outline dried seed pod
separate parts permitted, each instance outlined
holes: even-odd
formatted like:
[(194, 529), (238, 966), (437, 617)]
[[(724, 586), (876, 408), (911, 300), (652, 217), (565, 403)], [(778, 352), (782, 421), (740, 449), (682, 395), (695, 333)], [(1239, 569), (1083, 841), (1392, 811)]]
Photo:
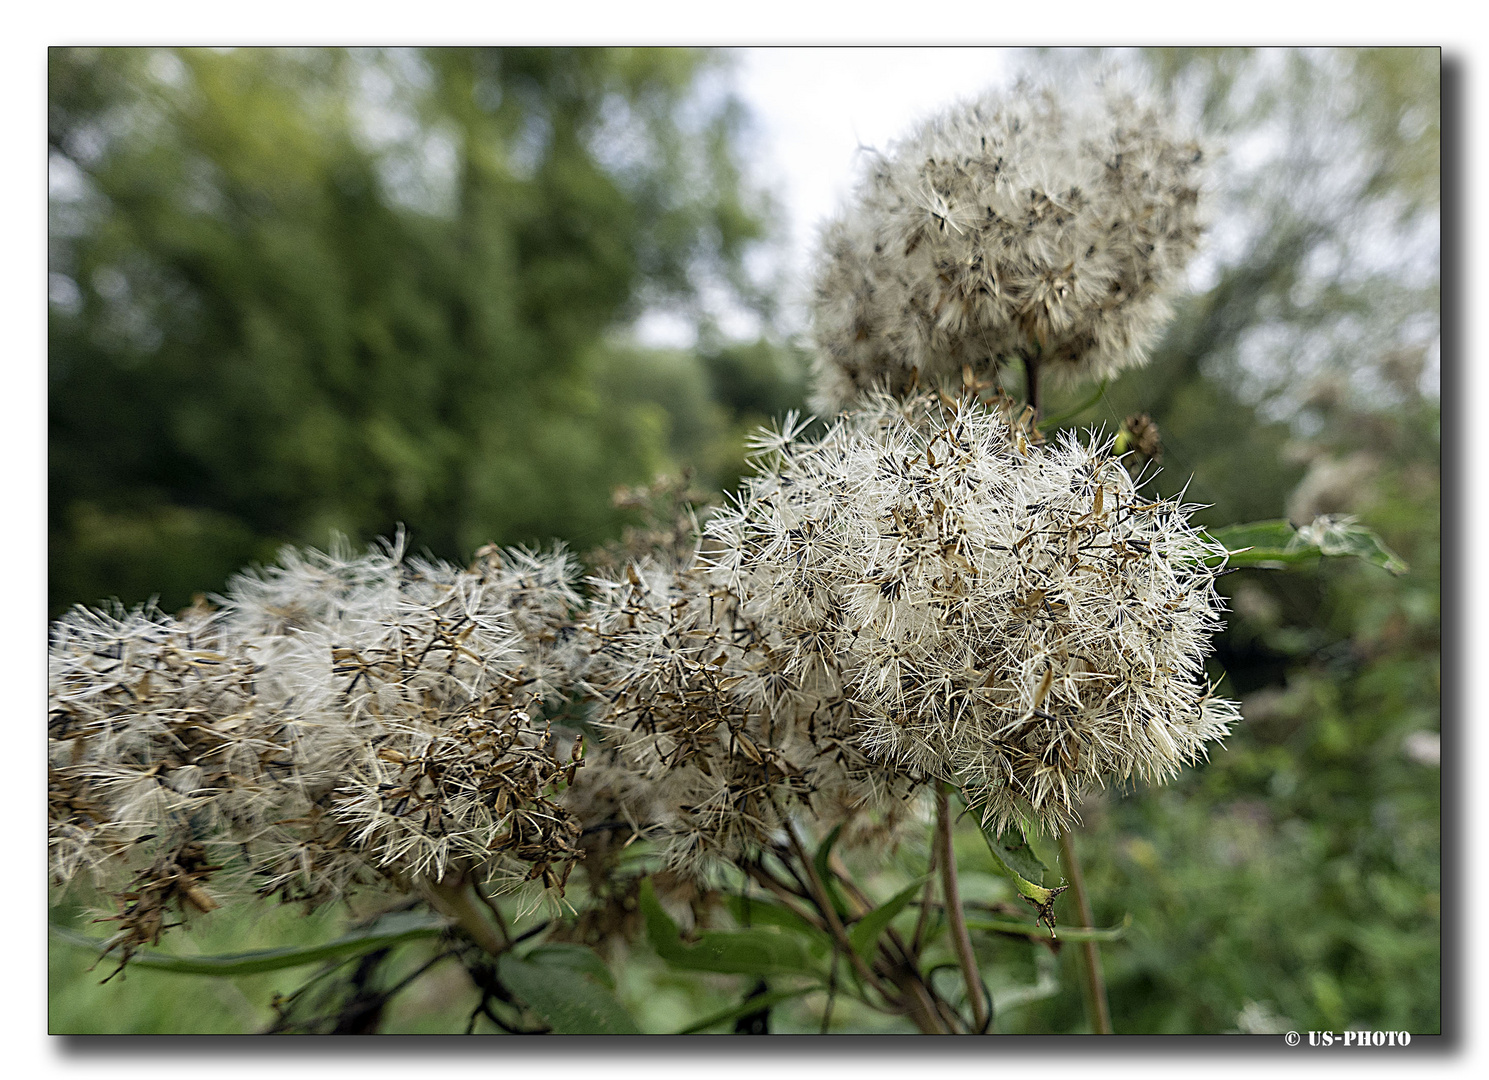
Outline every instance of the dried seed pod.
[(401, 540), (364, 554), (284, 551), (280, 565), (237, 577), (219, 609), (200, 605), (174, 619), (152, 610), (106, 613), (77, 609), (54, 624), (50, 654), (49, 791), (53, 878), (63, 884), (85, 869), (118, 895), (125, 927), (112, 943), (128, 952), (159, 935), (166, 906), (202, 911), (213, 903), (205, 885), (320, 904), (372, 879), (442, 878), (449, 870), (517, 883), (531, 879), (559, 889), (577, 857), (578, 824), (558, 800), (580, 763), (552, 734), (543, 711), (566, 697), (584, 660), (572, 620), (579, 603), (568, 555), (486, 551), (470, 570), (404, 557)]
[(632, 795), (626, 812), (644, 819), (648, 834), (662, 839), (670, 866), (700, 876), (713, 861), (746, 859), (773, 844), (791, 815), (804, 814), (826, 819), (911, 798), (916, 782), (902, 772), (875, 764), (851, 741), (852, 717), (833, 663), (791, 667), (790, 650), (771, 609), (746, 614), (740, 597), (706, 559), (694, 555), (685, 566), (647, 561), (629, 566), (625, 582), (600, 582), (591, 617), (595, 638), (592, 688), (605, 704), (603, 718), (615, 772), (642, 779), (644, 807)]
[(1104, 378), (1144, 361), (1146, 348), (1169, 314), (1168, 302), (1198, 241), (1201, 148), (1157, 108), (1110, 80), (1085, 92), (1020, 84), (1007, 93), (992, 93), (938, 115), (870, 161), (851, 204), (823, 231), (812, 311), (812, 335), (818, 350), (815, 407), (832, 413), (876, 388), (898, 396), (954, 380), (964, 365), (996, 381), (996, 368), (1011, 361), (1031, 363), (1061, 382)]
[(970, 401), (949, 405), (928, 396), (900, 403), (881, 395), (812, 443), (783, 436), (766, 446), (762, 473), (748, 482), (737, 506), (709, 522), (713, 579), (741, 597), (745, 617), (772, 620), (783, 670), (794, 676), (831, 668), (852, 720), (842, 737), (884, 766), (941, 777), (969, 789), (991, 821), (1007, 824), (1022, 810), (1053, 830), (1069, 826), (1083, 790), (1108, 779), (1162, 781), (1227, 731), (1236, 707), (1211, 695), (1202, 667), (1223, 606), (1212, 584), (1225, 551), (1188, 522), (1193, 506), (1142, 499), (1108, 444), (1063, 436), (1052, 445), (1031, 445), (998, 414)]

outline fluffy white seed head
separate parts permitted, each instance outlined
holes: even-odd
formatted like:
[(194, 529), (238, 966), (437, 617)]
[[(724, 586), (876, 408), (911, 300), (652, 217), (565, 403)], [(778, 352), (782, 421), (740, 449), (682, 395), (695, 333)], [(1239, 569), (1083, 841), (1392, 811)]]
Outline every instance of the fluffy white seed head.
[(1083, 92), (1024, 84), (959, 105), (870, 159), (851, 204), (823, 230), (812, 312), (817, 358), (815, 407), (831, 414), (876, 387), (898, 395), (957, 376), (965, 365), (980, 375), (1016, 358), (1027, 359), (1058, 380), (1100, 379), (1144, 361), (1147, 347), (1169, 314), (1168, 299), (1199, 239), (1200, 147), (1158, 110), (1112, 80)]
[(1189, 523), (1190, 505), (1142, 498), (1107, 442), (1066, 437), (1051, 446), (1032, 445), (1002, 416), (977, 404), (947, 405), (926, 397), (899, 403), (881, 394), (816, 442), (776, 439), (737, 506), (708, 524), (713, 581), (743, 598), (746, 618), (772, 618), (782, 669), (793, 680), (831, 669), (851, 707), (853, 744), (887, 767), (951, 780), (967, 789), (990, 821), (1006, 825), (1023, 812), (1052, 829), (1070, 825), (1083, 791), (1108, 779), (1162, 781), (1227, 731), (1236, 707), (1211, 695), (1202, 667), (1223, 606), (1212, 584), (1224, 551)]
[(575, 758), (560, 751), (543, 718), (544, 705), (567, 694), (583, 662), (573, 629), (575, 568), (567, 554), (485, 551), (471, 569), (404, 557), (401, 540), (363, 554), (284, 551), (280, 565), (238, 576), (218, 611), (194, 611), (175, 619), (154, 611), (100, 613), (77, 608), (52, 628), (50, 725), (52, 873), (60, 883), (89, 868), (106, 884), (127, 873), (137, 880), (120, 894), (125, 950), (157, 937), (168, 902), (210, 905), (205, 883), (320, 903), (374, 877), (439, 879), (453, 868), (487, 877), (560, 884), (574, 858), (578, 827), (556, 799), (574, 774)]
[[(853, 740), (850, 707), (835, 663), (795, 664), (772, 608), (759, 604), (749, 615), (726, 579), (696, 554), (683, 563), (649, 559), (627, 566), (625, 581), (599, 581), (591, 615), (596, 640), (591, 686), (601, 700), (614, 772), (645, 779), (627, 795), (612, 781), (609, 792), (626, 798), (625, 814), (661, 843), (670, 867), (699, 876), (714, 862), (744, 860), (785, 840), (783, 831), (792, 817), (806, 815), (826, 826), (860, 815), (881, 825), (898, 821), (917, 785), (905, 772), (873, 762)], [(859, 829), (847, 841), (868, 840), (871, 831)]]

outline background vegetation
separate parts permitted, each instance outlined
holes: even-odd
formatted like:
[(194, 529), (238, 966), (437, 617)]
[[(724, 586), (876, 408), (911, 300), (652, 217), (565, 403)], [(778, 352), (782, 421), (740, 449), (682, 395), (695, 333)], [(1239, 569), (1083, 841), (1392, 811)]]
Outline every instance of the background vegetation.
[[(728, 93), (726, 57), (672, 50), (176, 51), (53, 49), (50, 92), (50, 601), (54, 612), (109, 597), (179, 608), (285, 542), (325, 544), (334, 530), (364, 542), (405, 522), (418, 546), (461, 560), (482, 544), (567, 540), (581, 552), (618, 533), (626, 515), (611, 490), (687, 466), (715, 493), (738, 481), (745, 430), (804, 402), (805, 358), (775, 310), (776, 285), (751, 274), (752, 253), (772, 243), (770, 203), (742, 167), (743, 108)], [(1087, 804), (1080, 845), (1099, 926), (1133, 920), (1124, 940), (1102, 947), (1118, 1032), (1206, 1032), (1362, 1028), (1440, 1030), (1440, 426), (1438, 338), (1439, 59), (1436, 50), (1277, 52), (1166, 50), (1117, 58), (1146, 68), (1227, 150), (1216, 164), (1212, 240), (1152, 364), (1119, 380), (1069, 423), (1113, 427), (1132, 412), (1150, 412), (1164, 436), (1163, 492), (1185, 486), (1208, 524), (1347, 511), (1379, 531), (1412, 568), (1399, 579), (1354, 560), (1283, 574), (1245, 569), (1222, 580), (1235, 612), (1213, 664), (1247, 718), (1224, 749), (1165, 789), (1109, 792)], [(299, 985), (295, 972), (211, 981), (137, 970), (102, 986), (87, 954), (56, 944), (51, 962), (52, 1031), (240, 1031), (267, 1025), (272, 995)], [(985, 932), (977, 944), (1004, 1031), (1077, 1031), (1085, 1025), (1073, 952)], [(668, 973), (642, 937), (612, 959), (622, 998), (648, 1031), (676, 1030), (750, 991), (748, 978)], [(219, 952), (335, 937), (339, 919), (223, 910), (171, 941), (174, 950)], [(454, 967), (395, 1000), (383, 1030), (460, 1030), (476, 993)], [(625, 333), (641, 312), (663, 307), (700, 327), (696, 350), (643, 349)], [(968, 898), (991, 905), (1010, 900), (972, 828), (958, 835)], [(858, 871), (880, 900), (922, 871), (925, 852), (903, 850)], [(770, 1030), (816, 1030), (823, 1002), (809, 997), (773, 1009)], [(1104, 58), (1065, 51), (1026, 59), (1080, 78)], [(717, 327), (722, 310), (750, 312), (759, 339), (727, 338)], [(416, 967), (424, 943), (401, 945), (380, 979)], [(831, 1030), (864, 1030), (877, 1019), (839, 1004)], [(52, 917), (81, 926), (83, 897), (69, 897)]]

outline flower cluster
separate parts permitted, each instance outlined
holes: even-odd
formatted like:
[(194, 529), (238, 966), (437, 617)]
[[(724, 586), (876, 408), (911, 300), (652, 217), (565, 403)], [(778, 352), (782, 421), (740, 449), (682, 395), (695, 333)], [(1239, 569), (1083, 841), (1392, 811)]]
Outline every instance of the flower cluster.
[(577, 825), (556, 799), (575, 771), (578, 748), (562, 755), (541, 714), (573, 681), (572, 668), (580, 661), (571, 624), (574, 569), (567, 556), (487, 551), (470, 571), (403, 557), (401, 542), (362, 555), (285, 552), (280, 566), (238, 577), (221, 610), (195, 609), (175, 619), (150, 610), (110, 614), (78, 609), (55, 624), (50, 659), (51, 852), (53, 877), (64, 882), (82, 870), (134, 869), (135, 879), (117, 894), (123, 927), (114, 942), (126, 950), (158, 938), (168, 904), (201, 910), (215, 906), (207, 881), (289, 899), (322, 901), (377, 875), (438, 880), (450, 870), (558, 885), (575, 856)]
[[(1237, 709), (1211, 692), (1203, 666), (1223, 608), (1213, 584), (1227, 553), (1191, 524), (1192, 505), (1140, 496), (1133, 477), (1162, 451), (1151, 419), (1129, 417), (1118, 450), (1098, 437), (1043, 440), (1026, 405), (976, 395), (1015, 357), (1031, 376), (1102, 377), (1140, 361), (1198, 233), (1199, 148), (1115, 87), (1081, 100), (1023, 86), (934, 119), (873, 163), (852, 207), (826, 230), (814, 309), (819, 405), (845, 413), (816, 441), (794, 419), (755, 440), (757, 474), (700, 529), (687, 476), (617, 496), (644, 521), (595, 555), (586, 598), (570, 557), (484, 548), (469, 569), (404, 557), (402, 539), (364, 554), (284, 551), (280, 565), (238, 576), (217, 609), (203, 604), (181, 615), (76, 610), (54, 625), (50, 662), (50, 868), (60, 883), (88, 871), (116, 896), (123, 956), (158, 938), (171, 911), (210, 910), (217, 889), (321, 903), (363, 882), (534, 881), (561, 889), (575, 861), (587, 857), (596, 915), (583, 934), (635, 923), (635, 882), (607, 876), (635, 835), (659, 840), (677, 882), (691, 881), (716, 860), (752, 865), (761, 852), (796, 842), (791, 821), (808, 816), (850, 845), (891, 841), (930, 781), (955, 783), (995, 828), (1030, 816), (1052, 831), (1068, 828), (1092, 784), (1168, 778), (1226, 733)], [(1306, 539), (1341, 547), (1344, 525)], [(600, 735), (586, 756), (577, 728)]]
[(918, 383), (929, 388), (968, 367), (981, 376), (1014, 357), (1063, 379), (1103, 378), (1139, 362), (1168, 313), (1166, 297), (1197, 244), (1200, 148), (1154, 108), (1141, 105), (1113, 82), (1086, 98), (1022, 84), (1006, 95), (991, 94), (932, 119), (871, 161), (851, 204), (823, 233), (812, 313), (818, 356), (816, 406), (832, 413), (876, 387), (901, 396)]
[(1189, 524), (1190, 505), (1142, 498), (1108, 443), (1065, 437), (1053, 445), (1034, 445), (1006, 417), (975, 402), (922, 397), (900, 403), (881, 394), (814, 443), (779, 437), (737, 506), (710, 521), (705, 542), (714, 587), (741, 599), (740, 619), (772, 624), (772, 662), (788, 694), (827, 678), (841, 693), (845, 739), (885, 766), (953, 781), (970, 793), (990, 823), (1011, 824), (1022, 810), (1054, 830), (1070, 826), (1083, 790), (1109, 778), (1155, 781), (1169, 777), (1227, 731), (1236, 707), (1210, 694), (1202, 666), (1223, 607), (1212, 583), (1226, 551)]
[[(696, 874), (714, 861), (746, 858), (780, 840), (791, 813), (807, 813), (830, 824), (851, 816), (865, 824), (900, 817), (916, 784), (902, 771), (875, 765), (854, 741), (852, 720), (840, 673), (831, 663), (795, 668), (772, 611), (761, 608), (747, 613), (740, 594), (729, 588), (698, 553), (686, 562), (647, 560), (627, 566), (626, 581), (601, 583), (590, 614), (595, 638), (590, 679), (593, 692), (604, 704), (603, 723), (616, 756), (612, 791), (665, 842), (665, 856), (671, 866)], [(647, 781), (627, 797), (615, 781), (638, 775)], [(860, 828), (847, 841), (862, 839)]]

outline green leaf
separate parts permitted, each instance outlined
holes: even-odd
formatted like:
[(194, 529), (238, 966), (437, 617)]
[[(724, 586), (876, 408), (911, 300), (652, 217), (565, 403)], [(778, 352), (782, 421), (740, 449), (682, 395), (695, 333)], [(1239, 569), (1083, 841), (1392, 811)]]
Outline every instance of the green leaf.
[(747, 927), (761, 924), (776, 926), (789, 930), (805, 929), (817, 933), (816, 928), (811, 926), (783, 905), (756, 897), (735, 895), (728, 895), (726, 902), (731, 914), (737, 922)]
[(609, 989), (614, 989), (615, 981), (612, 973), (602, 959), (591, 949), (580, 945), (568, 943), (548, 943), (533, 949), (522, 958), (524, 962), (541, 966), (562, 967), (589, 975)]
[(805, 995), (817, 989), (816, 985), (789, 990), (779, 990), (753, 996), (741, 1003), (710, 1015), (681, 1030), (678, 1034), (689, 1034), (701, 1032), (707, 1029), (748, 1014), (772, 1007), (781, 1002)]
[(818, 878), (828, 892), (830, 900), (840, 920), (847, 919), (849, 909), (836, 884), (835, 876), (829, 868), (829, 858), (844, 826), (840, 822), (828, 834), (816, 851), (813, 862)]
[(646, 926), (648, 937), (654, 949), (667, 961), (685, 952), (677, 925), (661, 907), (655, 896), (653, 885), (649, 878), (641, 882), (638, 899)]
[(1327, 515), (1318, 517), (1298, 531), (1297, 545), (1315, 549), (1325, 556), (1351, 556), (1380, 567), (1397, 576), (1405, 574), (1409, 569), (1406, 563), (1385, 545), (1377, 533), (1348, 516)]
[(1209, 536), (1227, 548), (1228, 557), (1212, 556), (1207, 565), (1218, 566), (1223, 560), (1228, 566), (1274, 569), (1311, 565), (1321, 557), (1354, 556), (1397, 575), (1407, 572), (1407, 564), (1388, 548), (1374, 531), (1347, 517), (1323, 516), (1299, 530), (1281, 519), (1233, 525), (1209, 531)]
[(1206, 560), (1208, 565), (1217, 566), (1223, 562), (1230, 567), (1254, 567), (1270, 569), (1285, 569), (1293, 566), (1310, 565), (1318, 559), (1320, 553), (1315, 549), (1311, 550), (1294, 546), (1298, 533), (1287, 521), (1278, 519), (1229, 526), (1209, 531), (1209, 536), (1228, 550), (1228, 557), (1213, 556)]
[(670, 965), (680, 969), (742, 974), (815, 973), (810, 959), (798, 941), (775, 926), (765, 925), (739, 931), (704, 931), (696, 944), (684, 944), (676, 925), (657, 900), (650, 879), (641, 884), (639, 899), (649, 938), (655, 950)]
[(572, 966), (573, 955), (538, 949), (533, 954), (542, 954), (535, 963), (532, 954), (521, 960), (508, 953), (497, 958), (498, 973), (503, 983), (559, 1034), (640, 1034), (640, 1027), (586, 963), (583, 967)]
[(1048, 869), (1033, 851), (1020, 829), (1015, 826), (994, 835), (984, 832), (990, 843), (996, 861), (1019, 882), (1041, 888)]
[(729, 909), (736, 922), (747, 928), (759, 925), (774, 926), (806, 940), (808, 948), (816, 955), (824, 956), (831, 952), (833, 947), (830, 935), (803, 919), (784, 905), (755, 897), (732, 895), (727, 899)]
[(1230, 525), (1208, 531), (1210, 537), (1232, 551), (1250, 547), (1283, 549), (1296, 537), (1296, 531), (1290, 523), (1282, 519), (1273, 519), (1248, 523)]
[[(447, 924), (443, 919), (422, 913), (402, 912), (383, 917), (366, 929), (321, 945), (272, 949), (212, 956), (176, 956), (152, 950), (137, 950), (129, 961), (131, 967), (191, 975), (236, 976), (279, 970), (332, 959), (352, 957), (407, 941), (439, 936)], [(57, 926), (51, 926), (51, 934), (62, 942), (102, 953), (107, 942)]]
[(848, 932), (850, 943), (856, 952), (866, 961), (870, 959), (879, 938), (894, 918), (898, 915), (921, 888), (924, 882), (923, 878), (912, 883), (888, 901), (864, 915)]
[[(966, 924), (968, 928), (994, 932), (1011, 933), (1043, 938), (1055, 938), (1053, 931), (1039, 925), (1009, 920), (984, 920), (968, 918)], [(1133, 919), (1129, 913), (1120, 925), (1108, 928), (1062, 928), (1059, 933), (1059, 940), (1104, 942), (1120, 940), (1124, 936)]]
[(984, 822), (967, 794), (963, 793), (962, 798), (978, 822), (980, 830), (998, 867), (1012, 880), (1017, 891), (1038, 908), (1040, 918), (1053, 930), (1054, 924), (1053, 904), (1056, 897), (1069, 887), (1064, 885), (1049, 890), (1042, 885), (1047, 868), (1029, 846), (1021, 829), (1016, 825), (995, 834)]

